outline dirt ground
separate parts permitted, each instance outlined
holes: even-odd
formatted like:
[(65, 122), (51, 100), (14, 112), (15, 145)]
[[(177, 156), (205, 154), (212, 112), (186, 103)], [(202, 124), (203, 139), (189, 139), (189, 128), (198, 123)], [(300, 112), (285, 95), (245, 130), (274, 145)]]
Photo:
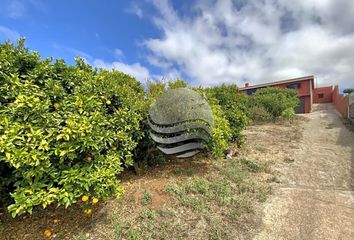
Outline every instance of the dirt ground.
[[(326, 239), (330, 240), (339, 239), (354, 240), (354, 135), (344, 125), (331, 104), (315, 105), (312, 113), (303, 115), (307, 120), (302, 125), (302, 137), (287, 153), (287, 158), (283, 162), (279, 161), (275, 164), (279, 174), (279, 184), (274, 188), (274, 193), (266, 202), (263, 207), (262, 224), (253, 239), (258, 240), (272, 239), (277, 240), (284, 239), (289, 240)], [(268, 139), (272, 145), (272, 139)]]

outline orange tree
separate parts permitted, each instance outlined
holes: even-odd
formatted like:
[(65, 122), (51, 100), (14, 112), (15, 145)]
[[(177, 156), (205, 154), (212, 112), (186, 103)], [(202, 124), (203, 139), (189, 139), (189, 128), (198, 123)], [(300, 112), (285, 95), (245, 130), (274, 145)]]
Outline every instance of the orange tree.
[(2, 200), (9, 193), (10, 197), (6, 203), (13, 216), (32, 211), (33, 207), (40, 205), (44, 207), (52, 203), (67, 206), (75, 202), (82, 195), (90, 195), (100, 198), (106, 198), (114, 194), (121, 195), (122, 189), (116, 176), (123, 168), (133, 163), (133, 152), (141, 135), (139, 128), (144, 95), (144, 90), (139, 82), (127, 75), (117, 71), (108, 71), (100, 69), (93, 69), (82, 60), (76, 59), (76, 66), (67, 66), (63, 60), (41, 59), (38, 53), (30, 51), (24, 47), (24, 41), (20, 40), (17, 46), (9, 43), (0, 44), (0, 191)]

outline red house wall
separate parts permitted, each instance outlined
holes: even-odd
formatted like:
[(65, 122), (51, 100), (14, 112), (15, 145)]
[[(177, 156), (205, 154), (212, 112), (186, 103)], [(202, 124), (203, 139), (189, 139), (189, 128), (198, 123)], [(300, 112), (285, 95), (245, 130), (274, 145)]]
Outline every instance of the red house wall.
[[(300, 88), (296, 89), (294, 89), (298, 91), (299, 96), (309, 96), (311, 93), (311, 80), (306, 80), (302, 81), (294, 82), (296, 84), (300, 84)], [(272, 87), (287, 88), (288, 85), (293, 83), (284, 83), (286, 84), (281, 84), (270, 86)]]
[[(315, 88), (313, 91), (313, 103), (328, 103), (332, 102), (333, 91), (333, 87), (331, 86), (329, 87), (325, 87)], [(323, 98), (319, 98), (318, 94), (323, 94)]]
[(348, 118), (349, 99), (349, 96), (345, 96), (339, 93), (339, 89), (338, 85), (336, 85), (333, 91), (333, 104), (339, 113), (341, 113), (342, 117), (344, 118)]
[(305, 113), (310, 113), (312, 109), (312, 103), (311, 98), (310, 96), (306, 96), (305, 99)]

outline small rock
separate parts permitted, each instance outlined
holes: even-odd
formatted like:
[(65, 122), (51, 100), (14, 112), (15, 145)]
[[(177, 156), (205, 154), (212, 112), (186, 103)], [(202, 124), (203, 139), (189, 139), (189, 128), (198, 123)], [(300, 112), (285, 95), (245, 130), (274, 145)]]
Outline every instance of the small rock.
[(285, 157), (284, 160), (284, 162), (291, 163), (295, 161), (295, 159), (290, 157)]

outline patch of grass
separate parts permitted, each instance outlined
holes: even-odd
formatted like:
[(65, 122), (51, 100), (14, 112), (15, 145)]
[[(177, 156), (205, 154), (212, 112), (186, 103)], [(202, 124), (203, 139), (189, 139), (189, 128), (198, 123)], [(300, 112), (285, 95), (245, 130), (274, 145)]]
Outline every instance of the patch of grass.
[(133, 227), (129, 224), (128, 223), (122, 222), (117, 218), (113, 218), (112, 221), (113, 232), (114, 234), (115, 239), (121, 239), (138, 240), (140, 235), (138, 231), (132, 228)]
[(144, 208), (141, 212), (140, 215), (142, 218), (147, 219), (154, 219), (156, 216), (156, 214), (154, 210), (148, 208)]
[(142, 205), (148, 205), (152, 203), (152, 197), (153, 197), (152, 193), (151, 193), (147, 191), (146, 192), (145, 191), (141, 200)]
[(343, 125), (344, 124), (347, 128), (347, 129), (353, 132), (354, 132), (354, 122), (352, 122), (352, 121), (348, 119), (344, 119), (342, 118)]
[(248, 169), (248, 170), (252, 172), (256, 172), (263, 171), (266, 167), (266, 165), (264, 164), (258, 163), (254, 161), (244, 158), (242, 158), (241, 161)]
[(202, 213), (212, 213), (218, 206), (224, 209), (224, 215), (228, 216), (232, 219), (236, 219), (244, 213), (249, 213), (252, 205), (252, 201), (264, 201), (270, 192), (270, 188), (255, 182), (250, 177), (250, 173), (258, 172), (264, 170), (266, 165), (245, 159), (239, 160), (231, 160), (224, 166), (213, 176), (205, 177), (196, 176), (183, 181), (179, 183), (169, 183), (164, 190), (177, 199), (178, 203), (195, 211)]
[(186, 170), (186, 175), (190, 177), (191, 176), (195, 175), (195, 170), (191, 168), (190, 168)]
[(179, 176), (183, 174), (183, 169), (180, 167), (176, 167), (174, 170), (175, 174)]
[[(74, 238), (74, 240), (87, 240), (86, 236), (82, 233), (79, 234), (79, 235)], [(61, 237), (60, 235), (59, 237), (57, 233), (57, 237), (62, 238), (65, 236), (62, 234), (61, 233)]]

